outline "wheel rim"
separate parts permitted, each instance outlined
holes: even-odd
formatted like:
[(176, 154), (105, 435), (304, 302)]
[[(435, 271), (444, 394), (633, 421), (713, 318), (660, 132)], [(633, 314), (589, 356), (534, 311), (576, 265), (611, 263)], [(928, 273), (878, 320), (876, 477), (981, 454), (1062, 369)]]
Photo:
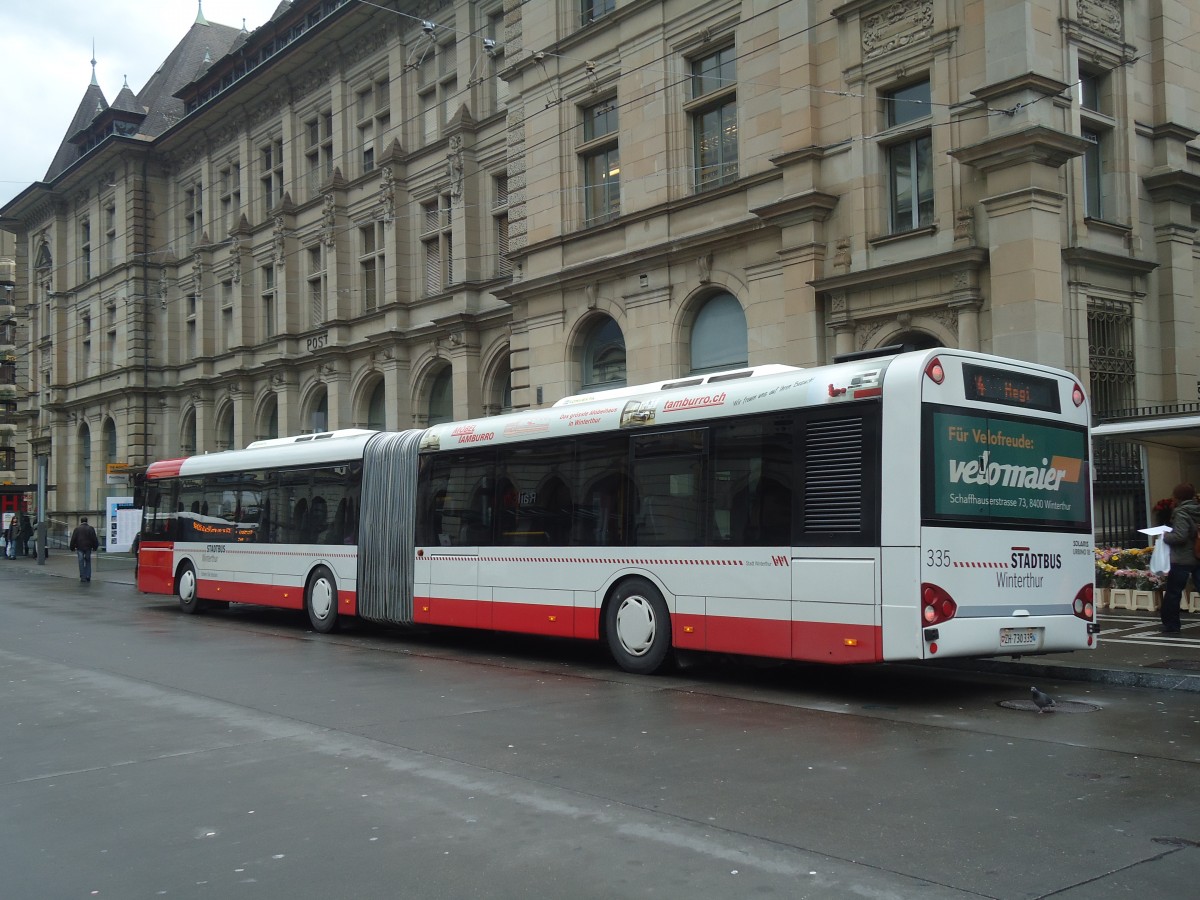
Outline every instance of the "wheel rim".
[(310, 595), (310, 605), (314, 617), (323, 621), (330, 615), (334, 607), (333, 589), (329, 579), (320, 576), (312, 584)]
[(184, 570), (180, 576), (178, 589), (180, 598), (184, 603), (189, 603), (194, 599), (196, 583), (194, 571), (189, 567)]
[(653, 607), (645, 597), (633, 596), (623, 600), (616, 614), (616, 631), (618, 639), (623, 649), (632, 656), (643, 656), (651, 649), (656, 635), (657, 623)]

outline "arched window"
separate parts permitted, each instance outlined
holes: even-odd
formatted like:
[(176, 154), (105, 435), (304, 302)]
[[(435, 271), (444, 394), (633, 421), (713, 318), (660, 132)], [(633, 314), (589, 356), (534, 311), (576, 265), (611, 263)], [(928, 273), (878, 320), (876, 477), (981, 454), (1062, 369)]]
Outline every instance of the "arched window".
[(264, 440), (275, 439), (279, 437), (278, 411), (278, 398), (272, 393), (264, 402), (261, 407), (257, 440)]
[(583, 344), (581, 382), (581, 391), (618, 388), (626, 385), (626, 350), (623, 335), (617, 323), (607, 316), (590, 330)]
[(887, 345), (902, 345), (905, 351), (931, 349), (942, 346), (941, 342), (931, 335), (925, 332), (916, 330), (908, 330), (888, 340)]
[(748, 351), (747, 328), (745, 314), (738, 300), (729, 292), (722, 292), (706, 300), (697, 313), (692, 327), (690, 349), (691, 373), (696, 374), (748, 366)]
[(448, 364), (435, 376), (430, 388), (428, 419), (428, 424), (433, 425), (453, 421), (453, 394), (452, 369)]
[(218, 415), (216, 427), (216, 434), (217, 450), (235, 449), (234, 440), (234, 416), (232, 404), (224, 407)]
[(328, 395), (326, 389), (322, 386), (317, 394), (311, 402), (309, 420), (311, 433), (320, 433), (329, 430), (328, 411)]
[(372, 391), (367, 406), (366, 428), (382, 432), (386, 427), (386, 395), (384, 382), (379, 380)]
[(197, 427), (194, 409), (190, 409), (185, 413), (180, 432), (180, 444), (182, 452), (186, 455), (190, 455), (196, 453), (197, 449)]
[(105, 452), (105, 464), (118, 462), (117, 453), (117, 434), (115, 424), (111, 418), (105, 420), (103, 427), (103, 432)]
[(81, 506), (86, 508), (91, 501), (92, 487), (92, 454), (90, 428), (85, 424), (79, 429), (79, 469), (82, 477), (80, 482), (81, 496)]
[(511, 368), (508, 355), (506, 352), (502, 359), (497, 361), (489, 383), (488, 392), (488, 401), (485, 410), (485, 414), (490, 415), (510, 413), (512, 408)]

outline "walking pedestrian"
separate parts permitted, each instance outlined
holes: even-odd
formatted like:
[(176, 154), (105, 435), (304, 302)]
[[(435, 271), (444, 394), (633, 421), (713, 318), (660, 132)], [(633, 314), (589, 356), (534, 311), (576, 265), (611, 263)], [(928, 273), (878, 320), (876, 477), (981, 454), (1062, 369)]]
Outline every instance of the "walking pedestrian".
[(99, 541), (95, 529), (89, 524), (86, 516), (80, 518), (80, 524), (73, 530), (68, 547), (76, 552), (81, 582), (90, 582), (92, 572), (91, 553), (99, 548)]
[(1197, 500), (1195, 488), (1191, 483), (1181, 483), (1174, 488), (1173, 496), (1177, 502), (1171, 517), (1171, 531), (1163, 534), (1163, 539), (1170, 548), (1170, 568), (1167, 576), (1160, 613), (1162, 625), (1162, 635), (1178, 635), (1181, 631), (1180, 609), (1183, 592), (1190, 577), (1195, 581), (1200, 562), (1195, 552), (1197, 529), (1200, 525), (1200, 504)]

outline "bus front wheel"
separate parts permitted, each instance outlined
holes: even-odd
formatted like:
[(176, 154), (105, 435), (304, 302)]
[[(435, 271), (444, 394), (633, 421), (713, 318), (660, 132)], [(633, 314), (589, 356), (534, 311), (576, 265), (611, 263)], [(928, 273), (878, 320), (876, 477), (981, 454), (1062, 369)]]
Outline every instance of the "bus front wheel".
[(180, 568), (176, 578), (176, 592), (178, 597), (180, 609), (186, 614), (193, 615), (200, 611), (200, 601), (198, 596), (196, 571), (191, 564), (184, 562)]
[(605, 633), (610, 652), (617, 664), (625, 671), (636, 674), (653, 674), (661, 669), (667, 658), (671, 643), (669, 611), (661, 594), (653, 584), (642, 578), (631, 578), (620, 585), (612, 595), (605, 613)]
[(336, 582), (332, 573), (322, 565), (314, 570), (307, 587), (305, 604), (310, 622), (314, 630), (320, 633), (327, 634), (335, 630), (338, 623), (338, 610)]

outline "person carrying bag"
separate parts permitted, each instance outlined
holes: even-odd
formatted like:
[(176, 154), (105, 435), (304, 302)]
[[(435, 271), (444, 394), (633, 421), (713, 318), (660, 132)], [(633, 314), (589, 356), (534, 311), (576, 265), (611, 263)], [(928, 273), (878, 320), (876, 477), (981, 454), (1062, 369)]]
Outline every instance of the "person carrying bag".
[(1163, 534), (1162, 542), (1169, 547), (1170, 563), (1160, 613), (1163, 635), (1179, 635), (1181, 631), (1180, 611), (1182, 595), (1189, 579), (1195, 580), (1196, 571), (1200, 566), (1200, 558), (1197, 554), (1200, 522), (1200, 504), (1197, 500), (1194, 486), (1189, 483), (1181, 483), (1173, 489), (1173, 496), (1177, 502), (1171, 517), (1171, 530)]

